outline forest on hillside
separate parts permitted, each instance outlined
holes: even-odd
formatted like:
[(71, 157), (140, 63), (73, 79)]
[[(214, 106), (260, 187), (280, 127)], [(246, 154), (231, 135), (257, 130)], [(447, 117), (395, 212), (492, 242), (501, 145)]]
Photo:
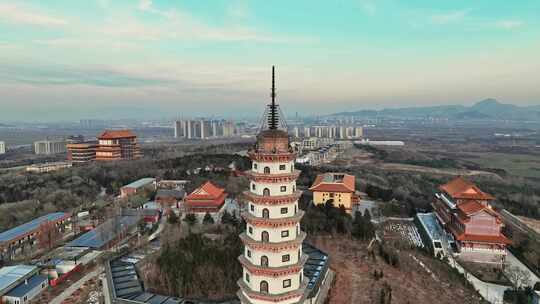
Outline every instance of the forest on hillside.
[[(243, 191), (243, 181), (230, 180), (231, 173), (228, 167), (233, 161), (238, 169), (243, 170), (249, 166), (249, 159), (233, 154), (212, 154), (200, 153), (169, 159), (145, 159), (141, 160), (110, 163), (95, 163), (54, 172), (39, 174), (23, 172), (7, 172), (0, 175), (0, 231), (16, 226), (44, 214), (57, 211), (71, 211), (81, 206), (90, 207), (93, 203), (111, 199), (111, 195), (117, 195), (122, 186), (143, 177), (155, 177), (167, 179), (188, 179), (192, 181), (187, 190), (191, 190), (206, 180), (211, 180), (217, 184), (224, 187), (234, 196)], [(208, 166), (223, 167), (225, 171), (213, 172), (207, 172), (203, 170), (197, 175), (188, 175), (186, 171)]]

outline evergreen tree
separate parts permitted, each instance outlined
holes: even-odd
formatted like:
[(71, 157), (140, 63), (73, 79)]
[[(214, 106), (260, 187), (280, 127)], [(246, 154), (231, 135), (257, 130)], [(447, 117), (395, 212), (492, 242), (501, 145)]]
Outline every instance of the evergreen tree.
[(222, 224), (226, 225), (231, 223), (231, 217), (230, 213), (226, 210), (225, 210), (222, 215), (221, 220), (221, 224)]
[(238, 227), (239, 222), (238, 218), (237, 218), (235, 213), (233, 213), (231, 217), (230, 224), (236, 227), (237, 225)]
[(167, 219), (168, 223), (173, 224), (177, 224), (179, 221), (179, 219), (175, 212), (171, 210), (168, 215)]
[(204, 217), (203, 220), (203, 224), (205, 225), (209, 225), (214, 224), (214, 220), (212, 216), (207, 212)]
[(195, 214), (190, 213), (185, 216), (184, 221), (190, 226), (194, 226), (197, 222), (197, 218)]

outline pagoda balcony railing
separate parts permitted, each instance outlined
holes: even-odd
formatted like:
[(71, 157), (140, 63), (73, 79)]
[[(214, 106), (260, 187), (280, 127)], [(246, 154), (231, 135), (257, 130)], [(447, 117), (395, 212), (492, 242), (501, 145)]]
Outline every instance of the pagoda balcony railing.
[(282, 227), (293, 226), (300, 222), (305, 213), (303, 210), (298, 210), (296, 214), (290, 217), (278, 218), (269, 218), (259, 217), (255, 216), (247, 211), (242, 212), (241, 215), (245, 220), (248, 223), (254, 226), (263, 227), (270, 227), (275, 228)]
[(244, 245), (248, 246), (252, 249), (257, 250), (268, 252), (272, 252), (276, 253), (285, 250), (290, 250), (297, 249), (301, 246), (307, 235), (304, 231), (300, 231), (295, 239), (287, 241), (277, 242), (268, 242), (258, 241), (252, 238), (245, 232), (244, 232), (239, 236)]
[(275, 277), (279, 277), (299, 273), (302, 269), (309, 258), (307, 254), (303, 254), (298, 262), (293, 264), (276, 267), (257, 265), (248, 260), (245, 256), (241, 255), (237, 258), (243, 267), (248, 269), (249, 272), (254, 275)]
[(265, 162), (286, 161), (291, 161), (295, 159), (297, 155), (293, 152), (278, 152), (274, 153), (261, 151), (262, 152), (257, 152), (252, 150), (248, 152), (248, 156), (253, 160), (255, 160), (261, 162)]
[(246, 176), (251, 180), (257, 182), (267, 182), (272, 183), (289, 182), (294, 181), (298, 178), (300, 174), (300, 170), (294, 170), (293, 172), (277, 174), (271, 174), (257, 173), (251, 170), (249, 170), (245, 172)]
[(244, 191), (243, 193), (246, 198), (250, 201), (255, 204), (268, 205), (275, 205), (290, 204), (295, 202), (299, 199), (303, 192), (298, 190), (288, 195), (274, 195), (268, 196), (258, 195), (250, 191)]
[(463, 252), (479, 252), (494, 253), (498, 253), (505, 254), (507, 253), (507, 249), (492, 248), (472, 247), (470, 247), (460, 246), (460, 251)]
[[(237, 293), (237, 295), (241, 301), (241, 303), (251, 303), (251, 300), (254, 299), (271, 302), (282, 302), (287, 300), (299, 298), (295, 303), (303, 303), (307, 294), (304, 292), (307, 287), (309, 281), (306, 277), (302, 282), (299, 288), (297, 289), (278, 294), (273, 294), (268, 292), (264, 292), (253, 290), (241, 279), (238, 280), (237, 283), (240, 289)], [(244, 294), (244, 293), (250, 297), (248, 299)]]
[(441, 200), (451, 209), (456, 209), (456, 204), (443, 193), (435, 193), (436, 197)]

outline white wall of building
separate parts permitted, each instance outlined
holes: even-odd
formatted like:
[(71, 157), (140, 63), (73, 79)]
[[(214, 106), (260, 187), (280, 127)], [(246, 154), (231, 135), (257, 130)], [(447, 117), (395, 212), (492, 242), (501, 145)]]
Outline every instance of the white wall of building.
[[(302, 252), (300, 245), (298, 249), (285, 250), (278, 253), (273, 252), (259, 251), (251, 249), (246, 246), (244, 255), (252, 264), (257, 265), (261, 265), (261, 258), (265, 255), (268, 259), (268, 267), (276, 267), (292, 265), (296, 264), (299, 262)], [(289, 261), (283, 262), (285, 255), (289, 255)]]
[[(260, 276), (251, 274), (244, 268), (244, 281), (252, 290), (259, 291), (261, 281), (265, 281), (268, 282), (268, 294), (278, 294), (298, 289), (300, 285), (301, 276), (303, 276), (302, 272), (285, 276), (278, 277), (274, 278), (275, 277)], [(290, 287), (284, 287), (284, 280), (290, 280)], [(247, 279), (246, 272), (249, 276), (249, 282), (245, 279)], [(282, 303), (288, 303), (290, 302), (279, 302)], [(294, 301), (290, 303), (296, 303)], [(260, 303), (265, 303), (264, 301)]]
[(290, 217), (295, 216), (299, 209), (297, 201), (291, 204), (269, 205), (258, 205), (251, 203), (248, 204), (248, 212), (254, 216), (259, 217), (263, 217), (263, 209), (267, 209), (269, 213), (269, 217), (277, 219), (282, 218)]
[(253, 226), (249, 224), (246, 224), (247, 228), (247, 235), (253, 239), (257, 241), (262, 242), (262, 232), (268, 232), (269, 238), (269, 243), (278, 243), (283, 242), (292, 241), (296, 239), (300, 231), (300, 225), (279, 228), (275, 228), (259, 227)]

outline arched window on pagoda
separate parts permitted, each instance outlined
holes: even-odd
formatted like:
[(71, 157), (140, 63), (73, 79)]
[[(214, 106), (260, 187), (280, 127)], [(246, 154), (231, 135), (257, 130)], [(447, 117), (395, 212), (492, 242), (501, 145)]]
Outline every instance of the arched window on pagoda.
[(269, 233), (267, 231), (263, 231), (261, 234), (261, 238), (262, 242), (269, 242)]
[(265, 207), (262, 211), (262, 217), (265, 218), (269, 218), (269, 210), (266, 208)]
[(264, 267), (268, 267), (269, 263), (268, 257), (266, 256), (261, 256), (261, 266)]
[(264, 166), (264, 173), (266, 174), (270, 174), (270, 167), (266, 166), (265, 168)]
[(261, 281), (260, 284), (260, 292), (263, 293), (268, 293), (268, 282), (266, 281)]
[(270, 196), (270, 190), (268, 188), (264, 188), (263, 192), (263, 196)]

